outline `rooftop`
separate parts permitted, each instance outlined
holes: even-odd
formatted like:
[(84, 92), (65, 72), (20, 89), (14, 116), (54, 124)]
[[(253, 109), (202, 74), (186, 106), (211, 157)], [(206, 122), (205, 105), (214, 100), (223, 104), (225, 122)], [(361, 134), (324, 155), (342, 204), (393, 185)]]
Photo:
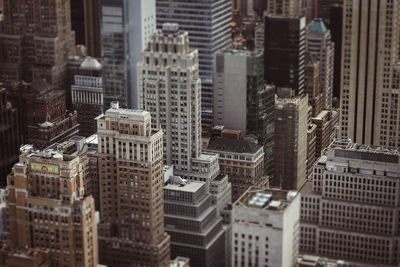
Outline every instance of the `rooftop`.
[(165, 186), (164, 184), (164, 190), (172, 190), (185, 192), (194, 193), (196, 192), (205, 185), (205, 182), (195, 181), (187, 181), (183, 183), (172, 183), (168, 182)]
[(268, 189), (257, 187), (250, 187), (232, 206), (238, 206), (252, 208), (268, 210), (284, 210), (289, 203), (297, 196), (297, 192), (293, 191), (288, 191), (276, 189)]
[(84, 69), (101, 70), (102, 69), (102, 65), (100, 64), (98, 60), (89, 56), (84, 59), (80, 66), (83, 70)]
[[(377, 146), (359, 144), (355, 143), (350, 139), (334, 139), (332, 143), (331, 143), (329, 147), (330, 149), (357, 152), (361, 152), (367, 154), (367, 153), (371, 154), (390, 155), (398, 157), (400, 156), (400, 150), (396, 149), (391, 149), (383, 147)], [(371, 160), (375, 160), (373, 159), (371, 158)]]
[(311, 26), (309, 30), (310, 33), (323, 34), (327, 32), (327, 29), (322, 19), (320, 18), (315, 18), (313, 21)]
[(213, 138), (209, 143), (207, 150), (223, 151), (227, 152), (242, 153), (250, 153), (254, 154), (262, 148), (260, 145), (241, 139), (239, 140), (227, 138)]

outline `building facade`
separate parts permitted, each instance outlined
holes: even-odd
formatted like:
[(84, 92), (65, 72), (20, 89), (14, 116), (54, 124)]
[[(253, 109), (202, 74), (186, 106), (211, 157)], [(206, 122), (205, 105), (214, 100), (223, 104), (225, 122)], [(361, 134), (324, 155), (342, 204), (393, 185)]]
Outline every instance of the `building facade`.
[(231, 36), (232, 4), (230, 0), (206, 0), (202, 1), (192, 0), (185, 1), (175, 0), (156, 0), (157, 6), (157, 28), (161, 30), (163, 23), (178, 23), (182, 30), (189, 33), (190, 45), (190, 49), (198, 49), (199, 59), (199, 75), (201, 79), (201, 101), (202, 123), (205, 125), (212, 125), (213, 121), (213, 84), (214, 62), (214, 54), (219, 50), (229, 48), (231, 44)]
[(345, 260), (351, 263), (350, 266), (397, 266), (400, 262), (399, 245), (400, 241), (398, 216), (399, 212), (400, 154), (398, 150), (393, 150), (354, 143), (348, 139), (336, 139), (329, 147), (325, 154), (320, 157), (314, 166), (311, 178), (302, 188), (300, 192), (301, 196), (301, 252), (332, 258)]
[(232, 185), (232, 202), (235, 202), (250, 186), (267, 187), (268, 185), (268, 178), (264, 174), (264, 154), (262, 146), (243, 140), (239, 140), (224, 138), (213, 138), (210, 142), (205, 150), (211, 152), (219, 154), (219, 158), (220, 172), (227, 175)]
[(164, 188), (164, 198), (165, 220), (166, 230), (171, 237), (171, 254), (172, 258), (182, 256), (190, 258), (190, 266), (195, 267), (202, 267), (204, 266), (217, 267), (225, 266), (225, 233), (222, 227), (222, 219), (217, 214), (217, 208), (212, 203), (212, 196), (207, 192), (206, 183), (198, 181), (185, 182), (182, 178), (174, 176), (170, 178)]
[(314, 117), (318, 115), (323, 109), (324, 100), (321, 92), (320, 91), (320, 63), (312, 54), (306, 53), (305, 74), (305, 93), (308, 95), (309, 103), (312, 109), (312, 116)]
[(112, 102), (112, 108), (107, 110), (103, 116), (97, 118), (98, 140), (98, 150), (99, 156), (98, 160), (100, 191), (100, 213), (99, 236), (100, 262), (110, 266), (120, 266), (143, 265), (155, 267), (167, 266), (170, 259), (170, 238), (164, 231), (163, 188), (163, 131), (158, 128), (151, 128), (151, 116), (149, 112), (137, 110), (120, 109), (117, 102)]
[(77, 111), (78, 115), (78, 122), (80, 126), (79, 129), (80, 135), (87, 137), (97, 132), (95, 118), (99, 115), (103, 113), (103, 91), (102, 66), (95, 58), (87, 57), (81, 64), (77, 74), (74, 77), (74, 82), (71, 86), (72, 101), (73, 109)]
[(272, 185), (279, 186), (283, 189), (288, 190), (297, 190), (305, 182), (306, 174), (307, 144), (308, 98), (308, 95), (304, 97), (282, 98), (278, 98), (275, 103), (275, 145), (274, 150), (275, 174), (274, 178), (271, 182)]
[(4, 14), (3, 31), (0, 35), (0, 50), (5, 52), (0, 53), (0, 82), (3, 82), (7, 86), (16, 81), (24, 81), (28, 82), (45, 80), (57, 89), (66, 89), (67, 69), (67, 61), (68, 57), (74, 55), (75, 49), (75, 33), (71, 30), (70, 1), (56, 0), (37, 3), (37, 1), (24, 1), (24, 4), (15, 2), (14, 0), (4, 0)]
[(104, 97), (104, 105), (107, 109), (111, 102), (115, 100), (120, 102), (121, 107), (138, 108), (137, 73), (136, 65), (140, 61), (142, 52), (146, 47), (151, 35), (155, 32), (156, 26), (155, 0), (137, 0), (133, 1), (127, 0), (101, 0), (100, 4), (101, 14), (101, 47), (103, 71)]
[(250, 187), (233, 205), (231, 213), (232, 219), (232, 266), (242, 267), (261, 266), (277, 266), (288, 267), (293, 266), (296, 262), (299, 251), (299, 230), (300, 214), (300, 198), (296, 192)]
[(291, 88), (296, 91), (296, 95), (302, 95), (304, 92), (304, 79), (305, 57), (306, 48), (305, 39), (305, 33), (306, 22), (305, 17), (288, 17), (280, 15), (266, 15), (265, 20), (264, 51), (264, 78), (268, 84), (273, 84), (278, 87), (284, 87)]
[(24, 247), (36, 249), (48, 249), (50, 256), (51, 266), (97, 266), (98, 259), (97, 236), (97, 224), (93, 197), (85, 195), (83, 184), (83, 176), (80, 171), (81, 167), (80, 157), (66, 157), (61, 150), (51, 148), (41, 151), (34, 150), (31, 145), (26, 145), (21, 148), (20, 161), (14, 165), (13, 171), (8, 177), (8, 183), (6, 191), (7, 203), (8, 244), (14, 249)]
[(0, 133), (0, 183), (3, 187), (7, 184), (6, 177), (11, 172), (13, 164), (17, 162), (19, 157), (20, 135), (19, 129), (17, 109), (8, 102), (7, 93), (6, 89), (2, 87), (2, 84), (0, 84), (0, 126), (1, 124)]
[(392, 147), (398, 148), (400, 144), (400, 124), (399, 89), (393, 81), (396, 63), (399, 56), (399, 33), (398, 29), (400, 21), (399, 11), (400, 5), (399, 1), (375, 1), (371, 4), (367, 1), (358, 1), (344, 0), (343, 5), (343, 29), (348, 29), (343, 32), (342, 63), (341, 73), (342, 77), (340, 107), (341, 112), (340, 119), (340, 138), (350, 138), (355, 142), (370, 145)]
[(215, 61), (214, 86), (214, 122), (218, 125), (223, 125), (229, 129), (234, 129), (242, 131), (244, 135), (253, 135), (257, 137), (258, 143), (264, 147), (264, 167), (266, 175), (273, 176), (274, 117), (273, 113), (274, 109), (275, 87), (270, 85), (266, 85), (264, 81), (264, 58), (262, 50), (253, 52), (236, 50), (225, 50), (217, 53)]
[(310, 27), (307, 32), (306, 37), (306, 46), (307, 52), (311, 54), (319, 61), (320, 71), (320, 91), (323, 95), (324, 108), (328, 109), (332, 108), (332, 102), (334, 74), (334, 47), (335, 45), (332, 41), (330, 30), (328, 30), (323, 22), (321, 18), (315, 18), (311, 23)]

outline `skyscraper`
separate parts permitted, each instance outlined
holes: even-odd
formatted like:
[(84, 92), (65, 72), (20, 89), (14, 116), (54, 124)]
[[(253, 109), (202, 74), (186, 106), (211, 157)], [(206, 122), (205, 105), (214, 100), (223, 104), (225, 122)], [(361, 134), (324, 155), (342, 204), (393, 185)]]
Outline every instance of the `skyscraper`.
[(343, 44), (342, 67), (341, 72), (342, 78), (340, 108), (341, 112), (340, 121), (340, 137), (349, 138), (358, 143), (391, 147), (399, 147), (400, 143), (399, 88), (392, 80), (395, 73), (395, 65), (399, 58), (399, 33), (398, 28), (400, 21), (399, 11), (400, 5), (399, 1), (367, 1), (363, 0), (357, 1), (345, 0), (343, 6), (344, 31)]
[(20, 135), (18, 122), (17, 109), (11, 105), (7, 98), (7, 92), (5, 88), (3, 88), (1, 82), (0, 84), (0, 148), (0, 185), (4, 186), (7, 184), (6, 179), (7, 175), (11, 172), (13, 164), (17, 162), (19, 157)]
[(319, 158), (313, 169), (311, 179), (300, 190), (301, 197), (300, 246), (301, 252), (337, 259), (343, 259), (349, 262), (349, 266), (397, 266), (400, 262), (399, 203), (400, 185), (400, 154), (399, 150), (393, 150), (354, 143), (347, 139), (337, 139), (330, 145), (325, 154)]
[(264, 147), (264, 174), (273, 176), (273, 161), (274, 113), (274, 107), (275, 87), (264, 83), (264, 55), (262, 51), (256, 51), (224, 50), (216, 53), (214, 79), (214, 124), (223, 125), (230, 129), (235, 129), (240, 130), (246, 135), (253, 135), (257, 137), (258, 143)]
[(127, 0), (101, 0), (101, 44), (103, 71), (104, 95), (104, 105), (108, 108), (111, 102), (115, 100), (119, 101), (122, 107), (138, 108), (137, 76), (136, 67), (141, 57), (141, 53), (146, 47), (150, 37), (154, 32), (156, 28), (155, 0), (137, 0), (133, 1)]
[[(343, 0), (318, 0), (318, 17), (323, 19), (325, 23), (329, 26), (330, 26), (331, 20), (331, 9), (332, 5), (337, 4), (341, 4), (345, 1)], [(340, 18), (335, 18), (334, 17), (335, 21), (339, 19)]]
[(99, 242), (100, 254), (100, 262), (112, 266), (129, 266), (136, 265), (158, 267), (166, 266), (170, 259), (170, 245), (169, 236), (164, 233), (163, 186), (163, 131), (159, 128), (151, 128), (151, 116), (149, 112), (129, 109), (120, 109), (117, 102), (113, 102), (112, 107), (106, 111), (104, 115), (97, 119), (99, 160), (100, 206)]
[(4, 16), (3, 31), (0, 35), (0, 78), (0, 82), (4, 82), (7, 87), (12, 82), (22, 80), (28, 82), (45, 80), (57, 89), (66, 89), (67, 85), (67, 58), (75, 53), (75, 33), (71, 30), (70, 7), (70, 1), (58, 0), (40, 2), (36, 1), (24, 1), (24, 4), (11, 0), (4, 0)]
[(330, 31), (325, 26), (322, 19), (317, 18), (312, 21), (311, 25), (306, 34), (306, 46), (307, 52), (314, 56), (319, 62), (320, 70), (320, 91), (323, 95), (323, 100), (325, 110), (326, 109), (332, 108), (333, 81), (334, 67), (334, 44), (331, 39), (331, 35)]
[(47, 249), (50, 256), (51, 266), (97, 266), (98, 259), (97, 238), (97, 223), (95, 213), (95, 204), (92, 196), (85, 195), (83, 184), (83, 180), (81, 160), (80, 156), (70, 156), (54, 147), (41, 151), (34, 150), (31, 145), (26, 145), (21, 148), (20, 161), (14, 165), (13, 171), (8, 177), (8, 185), (6, 190), (8, 215), (8, 244), (14, 249), (24, 247), (36, 249)]
[(275, 136), (274, 157), (275, 167), (274, 165), (275, 174), (274, 178), (271, 182), (272, 185), (279, 186), (283, 189), (288, 190), (295, 190), (299, 189), (306, 179), (307, 140), (307, 129), (308, 107), (308, 96), (302, 96), (304, 97), (278, 98), (275, 103)]
[(265, 18), (264, 61), (264, 78), (268, 84), (273, 84), (278, 87), (287, 87), (295, 90), (296, 95), (302, 95), (304, 92), (304, 78), (305, 56), (305, 17), (287, 17), (280, 15), (267, 15)]
[(334, 53), (334, 70), (333, 93), (333, 98), (335, 107), (340, 106), (338, 101), (340, 97), (341, 77), (341, 65), (342, 51), (343, 29), (343, 4), (335, 4), (331, 6), (330, 17), (330, 22), (329, 27), (331, 31), (332, 36), (332, 40), (335, 46)]
[(161, 29), (164, 23), (178, 23), (181, 29), (189, 33), (190, 44), (190, 48), (199, 50), (199, 73), (201, 80), (202, 91), (201, 94), (201, 101), (202, 123), (210, 126), (213, 122), (213, 87), (214, 55), (218, 50), (224, 49), (230, 47), (231, 41), (231, 18), (232, 2), (229, 0), (206, 0), (202, 1), (192, 0), (183, 1), (175, 0), (157, 0), (157, 28)]
[(88, 55), (97, 58), (101, 58), (101, 52), (100, 29), (100, 0), (83, 0), (84, 18), (85, 40), (85, 46), (87, 47)]
[(95, 58), (87, 57), (81, 64), (77, 74), (74, 77), (74, 83), (71, 87), (73, 109), (78, 112), (78, 122), (80, 125), (79, 131), (81, 135), (87, 137), (95, 133), (96, 133), (96, 125), (95, 118), (103, 112), (103, 99), (102, 66)]
[(298, 16), (305, 16), (306, 14), (306, 1), (308, 0), (264, 0), (267, 2), (266, 7), (266, 14), (271, 15), (282, 15), (287, 17)]

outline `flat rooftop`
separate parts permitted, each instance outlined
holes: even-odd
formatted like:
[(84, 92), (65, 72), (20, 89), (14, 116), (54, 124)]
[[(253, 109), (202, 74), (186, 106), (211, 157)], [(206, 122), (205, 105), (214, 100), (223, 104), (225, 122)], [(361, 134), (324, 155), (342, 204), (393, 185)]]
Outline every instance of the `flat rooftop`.
[(119, 108), (110, 108), (105, 112), (106, 116), (108, 114), (120, 115), (124, 116), (135, 116), (139, 117), (150, 116), (150, 112), (142, 110), (125, 109)]
[(164, 190), (172, 190), (186, 192), (194, 193), (198, 191), (200, 188), (204, 186), (205, 182), (195, 181), (187, 181), (189, 182), (179, 184), (169, 183), (165, 185), (164, 186)]

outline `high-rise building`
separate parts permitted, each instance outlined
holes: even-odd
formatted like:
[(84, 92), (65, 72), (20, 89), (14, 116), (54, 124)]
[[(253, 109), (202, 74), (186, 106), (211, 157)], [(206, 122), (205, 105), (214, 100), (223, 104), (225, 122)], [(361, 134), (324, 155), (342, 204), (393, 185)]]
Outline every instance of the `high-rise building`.
[(232, 258), (231, 262), (233, 267), (270, 266), (277, 266), (288, 267), (295, 266), (299, 250), (300, 195), (295, 192), (289, 191), (250, 187), (232, 206), (231, 217), (232, 217), (231, 250)]
[(83, 3), (84, 20), (85, 38), (85, 45), (87, 49), (89, 56), (97, 58), (101, 58), (100, 23), (100, 0), (84, 0)]
[(332, 40), (334, 43), (334, 67), (333, 90), (333, 106), (338, 109), (339, 105), (338, 101), (340, 97), (341, 75), (341, 65), (342, 51), (343, 29), (343, 4), (335, 4), (331, 6), (329, 29), (330, 28), (332, 36)]
[(190, 267), (201, 267), (205, 266), (214, 267), (221, 267), (225, 266), (225, 233), (222, 227), (222, 218), (218, 216), (217, 209), (212, 203), (212, 197), (207, 191), (206, 182), (194, 181), (188, 182), (176, 176), (171, 176), (164, 188), (164, 197), (165, 219), (166, 230), (171, 237), (171, 257), (182, 256), (190, 258)]
[(79, 133), (79, 126), (77, 122), (77, 113), (67, 111), (66, 106), (66, 98), (64, 90), (54, 90), (51, 84), (44, 81), (37, 81), (32, 83), (21, 82), (14, 84), (9, 92), (11, 101), (18, 109), (19, 120), (19, 125), (22, 138), (22, 142), (32, 144), (38, 149), (43, 149), (56, 142), (62, 142)]
[(264, 58), (264, 78), (268, 84), (273, 84), (278, 87), (282, 87), (291, 88), (295, 91), (296, 95), (302, 95), (304, 92), (304, 79), (305, 57), (306, 46), (305, 41), (305, 30), (306, 22), (305, 17), (287, 17), (280, 15), (265, 15)]
[(183, 1), (177, 0), (157, 0), (157, 27), (161, 30), (163, 23), (178, 23), (182, 30), (189, 33), (190, 45), (190, 49), (197, 49), (199, 54), (199, 73), (201, 80), (202, 91), (201, 94), (201, 105), (202, 121), (203, 125), (211, 125), (213, 122), (213, 101), (214, 97), (213, 92), (214, 54), (219, 50), (228, 48), (231, 44), (231, 36), (232, 2), (229, 0), (206, 0), (202, 1), (192, 0)]
[(287, 17), (298, 16), (305, 16), (306, 14), (306, 1), (308, 0), (264, 0), (267, 2), (266, 7), (266, 14), (271, 15), (282, 15)]
[(103, 71), (104, 105), (108, 108), (111, 102), (115, 100), (119, 101), (122, 107), (138, 108), (137, 73), (136, 65), (140, 61), (142, 52), (146, 47), (151, 35), (155, 32), (156, 26), (155, 0), (101, 0), (101, 48)]
[(330, 30), (326, 28), (321, 18), (317, 18), (312, 21), (309, 29), (307, 30), (306, 39), (306, 48), (307, 52), (314, 56), (319, 62), (320, 70), (320, 91), (323, 95), (324, 108), (328, 109), (332, 108), (332, 101), (334, 70), (334, 43), (332, 42)]
[(316, 131), (316, 159), (318, 159), (325, 148), (327, 148), (332, 141), (335, 137), (334, 124), (334, 117), (338, 115), (336, 110), (323, 110), (316, 116), (312, 118), (312, 123), (317, 126)]
[(8, 185), (6, 190), (7, 200), (8, 244), (14, 249), (26, 247), (36, 249), (47, 249), (50, 256), (51, 266), (97, 266), (98, 259), (97, 238), (97, 222), (93, 197), (85, 195), (83, 184), (83, 180), (81, 160), (79, 156), (73, 157), (65, 156), (61, 150), (51, 148), (41, 151), (34, 150), (31, 145), (26, 145), (21, 148), (20, 161), (14, 165), (13, 171), (8, 177)]
[(320, 157), (313, 169), (311, 180), (305, 183), (300, 192), (301, 196), (300, 250), (305, 253), (349, 261), (350, 266), (397, 266), (400, 262), (399, 206), (400, 182), (400, 150), (393, 150), (354, 143), (348, 139), (337, 139), (330, 145), (325, 154)]
[(263, 147), (259, 145), (242, 139), (240, 140), (225, 138), (213, 138), (210, 142), (205, 150), (206, 151), (220, 154), (219, 156), (220, 173), (228, 175), (230, 181), (232, 185), (232, 202), (236, 201), (250, 186), (267, 187), (269, 182), (264, 173), (264, 156)]
[(73, 109), (77, 111), (78, 115), (78, 122), (80, 126), (79, 129), (80, 135), (87, 137), (97, 132), (95, 118), (99, 115), (103, 113), (103, 91), (102, 66), (95, 58), (87, 57), (81, 64), (77, 74), (74, 77), (74, 82), (71, 86), (72, 101)]
[(323, 109), (323, 97), (320, 91), (320, 61), (316, 60), (314, 56), (309, 53), (306, 53), (305, 66), (305, 92), (308, 96), (309, 104), (312, 108), (312, 116), (314, 117), (318, 115)]
[(305, 0), (306, 8), (306, 20), (307, 24), (315, 18), (319, 17), (318, 16), (318, 0)]
[(335, 23), (334, 22), (340, 18), (334, 18), (334, 20), (331, 20), (331, 9), (332, 5), (337, 4), (341, 4), (345, 1), (343, 0), (318, 0), (318, 18), (322, 18), (326, 24), (330, 27), (331, 22)]
[(149, 112), (145, 111), (125, 109), (120, 109), (117, 102), (112, 102), (112, 108), (107, 110), (103, 116), (97, 118), (99, 165), (100, 210), (99, 239), (100, 262), (110, 266), (129, 266), (136, 265), (158, 267), (168, 266), (170, 258), (170, 238), (164, 231), (163, 186), (163, 131), (159, 128), (151, 128), (151, 116)]
[(343, 44), (342, 67), (341, 72), (342, 78), (340, 108), (341, 113), (340, 120), (340, 138), (351, 138), (356, 143), (379, 146), (400, 147), (400, 122), (399, 89), (393, 82), (393, 77), (399, 54), (399, 38), (400, 33), (397, 29), (400, 22), (399, 11), (400, 7), (398, 1), (353, 1), (345, 0), (343, 4), (343, 30)]
[(215, 61), (214, 86), (214, 123), (218, 125), (223, 125), (229, 129), (241, 130), (246, 135), (253, 135), (257, 137), (258, 143), (264, 147), (264, 166), (266, 175), (273, 176), (273, 148), (274, 120), (273, 113), (274, 109), (275, 87), (270, 85), (266, 85), (264, 81), (264, 57), (262, 51), (224, 50), (217, 53)]
[(304, 97), (278, 98), (275, 103), (275, 130), (274, 165), (275, 174), (274, 178), (271, 182), (272, 185), (279, 186), (283, 189), (288, 190), (297, 190), (304, 182), (306, 178), (307, 143), (308, 96), (302, 96)]
[(75, 33), (75, 38), (76, 44), (81, 45), (85, 44), (85, 30), (84, 9), (84, 2), (83, 0), (77, 1), (72, 1), (74, 0), (70, 1), (71, 21), (71, 27), (72, 29)]
[(4, 0), (4, 16), (3, 31), (0, 35), (0, 55), (0, 82), (3, 82), (7, 86), (16, 81), (24, 81), (28, 82), (41, 80), (45, 79), (49, 83), (56, 89), (66, 89), (67, 85), (66, 81), (67, 77), (67, 58), (75, 53), (75, 33), (71, 30), (70, 7), (70, 1), (57, 0), (40, 2), (36, 1), (31, 1), (17, 2), (14, 0)]
[(165, 23), (163, 29), (152, 35), (148, 48), (143, 52), (142, 61), (138, 66), (138, 85), (140, 92), (140, 108), (151, 112), (153, 128), (161, 126), (164, 132), (164, 164), (169, 165), (174, 165), (174, 173), (185, 178), (206, 181), (208, 190), (211, 181), (219, 175), (218, 155), (210, 153), (201, 153), (201, 84), (199, 72), (198, 50), (190, 50), (188, 33), (180, 31), (177, 24)]
[(6, 179), (7, 175), (11, 172), (13, 164), (17, 162), (19, 156), (20, 136), (18, 120), (17, 109), (11, 105), (7, 98), (7, 92), (5, 88), (4, 89), (1, 83), (0, 84), (0, 148), (0, 185), (4, 187), (7, 183)]

